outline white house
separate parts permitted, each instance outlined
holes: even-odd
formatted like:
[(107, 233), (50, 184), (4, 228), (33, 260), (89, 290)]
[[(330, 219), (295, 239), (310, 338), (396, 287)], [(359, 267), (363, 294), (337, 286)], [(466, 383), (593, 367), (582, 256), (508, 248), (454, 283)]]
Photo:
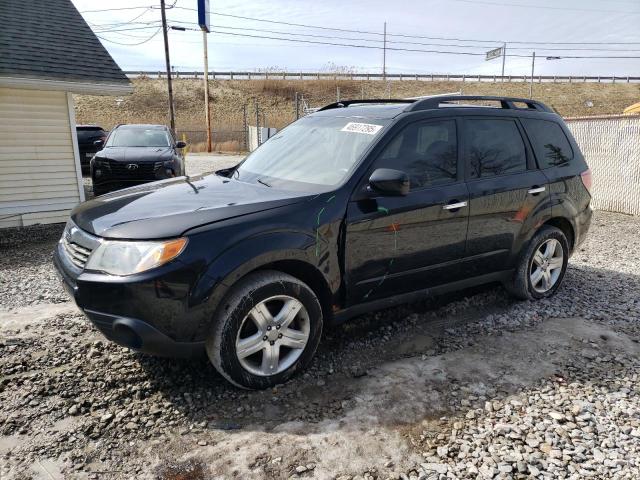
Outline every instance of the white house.
[(0, 0), (0, 124), (0, 227), (17, 226), (65, 221), (71, 209), (85, 198), (77, 145), (73, 99), (73, 93), (100, 95), (121, 95), (131, 93), (131, 84), (69, 0)]

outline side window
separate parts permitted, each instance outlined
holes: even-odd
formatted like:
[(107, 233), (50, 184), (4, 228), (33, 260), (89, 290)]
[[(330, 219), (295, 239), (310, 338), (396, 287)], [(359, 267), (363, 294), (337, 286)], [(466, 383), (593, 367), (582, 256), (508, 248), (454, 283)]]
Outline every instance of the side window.
[(525, 146), (521, 135), (515, 121), (499, 119), (471, 119), (465, 121), (465, 138), (469, 159), (470, 170), (469, 174), (471, 178), (482, 178), (525, 171), (527, 170), (527, 163)]
[(411, 188), (417, 188), (454, 182), (457, 177), (457, 148), (456, 125), (454, 120), (418, 122), (407, 125), (384, 149), (375, 163), (376, 168), (390, 168), (404, 171), (410, 176)]
[(568, 165), (573, 158), (573, 151), (567, 138), (562, 128), (556, 123), (544, 120), (532, 119), (522, 119), (523, 124), (532, 144), (540, 168), (544, 168)]

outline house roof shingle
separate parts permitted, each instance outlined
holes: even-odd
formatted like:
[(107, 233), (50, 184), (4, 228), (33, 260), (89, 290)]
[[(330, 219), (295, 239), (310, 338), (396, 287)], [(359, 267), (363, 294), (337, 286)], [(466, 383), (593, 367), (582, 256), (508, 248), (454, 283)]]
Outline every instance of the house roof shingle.
[(24, 77), (37, 79), (75, 82), (113, 84), (127, 86), (130, 82), (92, 31), (70, 0), (0, 0), (0, 77)]

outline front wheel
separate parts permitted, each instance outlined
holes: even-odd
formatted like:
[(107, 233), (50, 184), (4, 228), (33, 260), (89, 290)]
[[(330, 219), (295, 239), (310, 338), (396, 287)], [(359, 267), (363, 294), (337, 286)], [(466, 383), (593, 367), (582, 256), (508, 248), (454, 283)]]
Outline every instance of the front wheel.
[(219, 308), (212, 328), (206, 340), (206, 348), (209, 359), (218, 371), (228, 380), (237, 386), (250, 389), (261, 389), (268, 388), (285, 381), (308, 364), (314, 355), (320, 339), (323, 321), (321, 306), (314, 292), (305, 284), (293, 276), (275, 271), (260, 271), (248, 275), (233, 287)]
[(560, 229), (550, 226), (543, 226), (534, 236), (526, 249), (521, 256), (512, 280), (504, 284), (506, 288), (514, 297), (525, 300), (534, 300), (548, 297), (554, 294), (560, 286), (566, 272), (569, 253), (568, 242), (565, 235)]

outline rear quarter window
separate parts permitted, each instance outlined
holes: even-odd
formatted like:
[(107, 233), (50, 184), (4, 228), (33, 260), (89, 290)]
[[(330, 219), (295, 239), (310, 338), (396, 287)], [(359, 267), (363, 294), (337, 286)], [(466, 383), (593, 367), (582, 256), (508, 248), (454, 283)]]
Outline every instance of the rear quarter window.
[(522, 119), (523, 124), (531, 142), (540, 168), (545, 168), (570, 165), (574, 157), (574, 152), (561, 126), (554, 122), (536, 119)]

